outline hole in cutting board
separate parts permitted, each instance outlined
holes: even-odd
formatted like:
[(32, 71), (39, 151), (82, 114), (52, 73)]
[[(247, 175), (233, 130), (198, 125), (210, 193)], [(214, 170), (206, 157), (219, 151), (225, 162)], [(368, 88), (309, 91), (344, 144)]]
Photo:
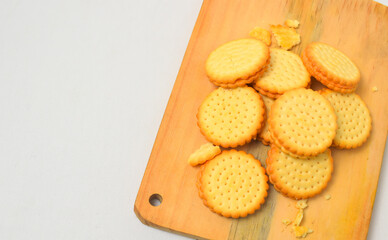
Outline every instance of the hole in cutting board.
[(157, 194), (152, 194), (149, 199), (149, 203), (153, 206), (155, 206), (155, 207), (160, 205), (162, 203), (163, 199), (161, 195)]

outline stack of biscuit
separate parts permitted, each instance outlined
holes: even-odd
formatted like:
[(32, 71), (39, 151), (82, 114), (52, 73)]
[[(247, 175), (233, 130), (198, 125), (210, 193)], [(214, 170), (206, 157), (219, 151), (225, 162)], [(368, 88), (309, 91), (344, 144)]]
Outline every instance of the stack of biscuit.
[(314, 196), (322, 191), (326, 186), (331, 177), (333, 166), (333, 160), (329, 149), (336, 134), (337, 124), (337, 118), (334, 110), (329, 101), (318, 93), (310, 89), (300, 88), (286, 92), (273, 103), (268, 119), (269, 129), (272, 141), (271, 149), (268, 153), (267, 164), (267, 171), (269, 178), (275, 189), (287, 196), (297, 199), (304, 199)]
[(266, 170), (270, 181), (278, 191), (286, 196), (297, 199), (304, 199), (314, 196), (322, 191), (330, 180), (333, 169), (333, 161), (329, 147), (344, 148), (348, 149), (361, 146), (369, 136), (371, 129), (371, 119), (368, 108), (358, 95), (354, 93), (361, 76), (355, 64), (343, 53), (324, 43), (310, 43), (302, 53), (302, 61), (310, 75), (329, 88), (316, 91), (301, 88), (288, 91), (279, 97), (272, 105), (268, 118), (268, 122), (272, 145), (268, 154)]
[(210, 54), (206, 62), (206, 72), (211, 82), (218, 86), (226, 88), (233, 88), (246, 85), (254, 81), (264, 72), (269, 61), (269, 49), (263, 42), (253, 39), (241, 39), (229, 42), (219, 47)]
[[(264, 128), (266, 116), (266, 110), (262, 97), (255, 89), (246, 85), (251, 83), (260, 77), (266, 70), (270, 60), (270, 51), (266, 44), (258, 40), (252, 39), (241, 39), (226, 43), (215, 50), (210, 54), (206, 62), (206, 72), (210, 81), (219, 87), (208, 95), (199, 108), (197, 115), (198, 125), (202, 134), (213, 144), (225, 148), (241, 146), (253, 140)], [(197, 183), (199, 194), (205, 205), (215, 212), (223, 216), (236, 218), (245, 216), (254, 213), (264, 203), (268, 188), (268, 178), (260, 162), (251, 155), (242, 151), (224, 150), (218, 155), (209, 157), (207, 162), (201, 166)], [(196, 162), (198, 153), (194, 153), (190, 158), (190, 163)], [(207, 148), (202, 147), (202, 151)]]
[(314, 78), (330, 89), (342, 93), (350, 93), (355, 91), (360, 80), (360, 72), (354, 63), (343, 53), (331, 46), (327, 44), (315, 42), (308, 45), (302, 53), (302, 60), (307, 69)]
[[(202, 163), (197, 182), (199, 195), (211, 210), (223, 216), (237, 218), (251, 214), (263, 204), (268, 190), (268, 178), (277, 191), (288, 197), (296, 199), (305, 199), (315, 196), (327, 186), (333, 171), (333, 160), (331, 153), (330, 146), (347, 149), (361, 146), (369, 136), (371, 129), (371, 120), (368, 108), (358, 95), (354, 93), (360, 79), (360, 74), (355, 64), (344, 54), (329, 45), (321, 43), (310, 43), (303, 52), (302, 57), (282, 49), (270, 48), (261, 41), (253, 39), (241, 39), (226, 43), (210, 53), (206, 63), (206, 73), (210, 81), (219, 87), (209, 94), (198, 109), (197, 122), (201, 132), (209, 142), (190, 156), (189, 163), (193, 166)], [(257, 159), (243, 151), (229, 150), (220, 150), (219, 146), (226, 148), (234, 148), (250, 142), (258, 137), (266, 145), (270, 145), (265, 170)], [(310, 75), (329, 88), (318, 91), (310, 89)]]

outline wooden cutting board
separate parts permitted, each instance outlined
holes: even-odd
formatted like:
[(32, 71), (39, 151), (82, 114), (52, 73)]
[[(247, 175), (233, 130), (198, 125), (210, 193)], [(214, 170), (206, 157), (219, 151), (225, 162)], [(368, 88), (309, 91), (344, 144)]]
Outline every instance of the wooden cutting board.
[[(368, 105), (373, 119), (373, 128), (370, 138), (362, 147), (351, 150), (341, 150), (333, 149), (334, 167), (333, 177), (326, 190), (321, 194), (309, 200), (302, 225), (312, 228), (315, 232), (307, 237), (313, 239), (365, 239), (368, 231), (387, 134), (388, 120), (388, 107), (387, 103), (388, 89), (387, 79), (388, 61), (388, 8), (373, 1), (351, 1), (347, 0), (333, 1), (318, 0), (314, 1), (240, 0), (205, 0), (202, 6), (166, 109), (135, 203), (135, 213), (143, 223), (158, 228), (196, 238), (219, 239), (295, 239), (292, 232), (281, 223), (284, 218), (292, 219), (296, 216), (295, 200), (288, 199), (275, 191), (271, 185), (266, 202), (258, 212), (245, 218), (237, 219), (224, 218), (212, 212), (204, 206), (198, 194), (195, 184), (199, 167), (192, 167), (187, 164), (187, 157), (206, 141), (196, 125), (196, 112), (203, 99), (216, 87), (207, 80), (204, 69), (205, 61), (209, 53), (221, 44), (231, 40), (248, 37), (249, 31), (256, 26), (269, 29), (269, 24), (283, 24), (286, 19), (298, 19), (301, 25), (297, 31), (301, 34), (301, 44), (293, 48), (293, 52), (300, 54), (307, 44), (313, 41), (325, 42), (343, 51), (354, 61), (361, 71), (361, 81), (356, 91)], [(240, 148), (252, 154), (264, 164), (268, 148), (258, 141), (254, 141)], [(161, 199), (161, 204), (157, 206), (150, 205), (150, 199)], [(333, 197), (328, 201), (323, 197), (328, 193)], [(379, 89), (376, 93), (370, 89), (375, 86)]]

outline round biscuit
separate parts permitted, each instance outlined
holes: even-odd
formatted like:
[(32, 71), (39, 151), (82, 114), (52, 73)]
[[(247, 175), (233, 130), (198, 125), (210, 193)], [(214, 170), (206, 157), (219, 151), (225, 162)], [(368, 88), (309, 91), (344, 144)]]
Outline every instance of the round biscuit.
[(206, 74), (213, 83), (217, 85), (233, 84), (237, 81), (250, 79), (249, 83), (256, 79), (254, 77), (266, 64), (269, 57), (269, 48), (261, 41), (253, 39), (239, 39), (223, 44), (211, 53), (208, 58), (205, 65)]
[(298, 88), (305, 88), (309, 85), (310, 81), (310, 76), (302, 62), (301, 58), (297, 55), (291, 52), (285, 50), (274, 48), (270, 48), (270, 60), (267, 71), (265, 71), (263, 75), (254, 82), (255, 89), (261, 89), (265, 92), (270, 93), (274, 95), (280, 95), (290, 90)]
[(304, 157), (315, 156), (325, 151), (332, 143), (335, 136), (337, 125), (335, 112), (329, 101), (318, 93), (310, 89), (301, 88), (293, 90), (287, 92), (278, 98), (272, 105), (268, 121), (272, 139), (275, 144), (293, 155)]
[[(307, 60), (303, 62), (305, 63), (307, 69), (309, 69), (310, 73), (318, 78), (321, 83), (330, 89), (337, 92), (345, 93), (349, 93), (354, 92), (357, 88), (358, 84), (348, 86), (335, 83), (331, 81), (324, 75), (318, 70), (316, 70), (312, 67), (308, 67), (309, 63), (311, 65)], [(302, 55), (302, 59), (305, 58), (306, 58), (305, 55)]]
[(338, 128), (335, 137), (333, 141), (333, 146), (342, 149), (344, 148), (347, 149), (355, 148), (360, 146), (366, 141), (370, 134), (372, 126), (372, 120), (368, 109), (366, 105), (360, 97), (356, 93), (345, 94), (334, 92), (328, 89), (324, 89), (319, 92), (329, 101), (333, 107), (337, 116), (337, 120)]
[(275, 146), (271, 144), (271, 148), (268, 153), (268, 158), (266, 159), (267, 169), (267, 174), (268, 172), (270, 182), (274, 185), (275, 189), (288, 197), (296, 199), (304, 199), (312, 197), (320, 193), (327, 185), (331, 178), (333, 167), (333, 161), (330, 149), (328, 149), (324, 152), (316, 156), (303, 159), (293, 157), (283, 152)]
[(350, 91), (346, 89), (351, 89), (356, 87), (360, 79), (360, 73), (357, 67), (345, 54), (331, 46), (327, 44), (318, 42), (314, 42), (309, 44), (304, 50), (302, 54), (302, 60), (306, 68), (311, 75), (323, 84), (330, 88), (332, 84), (333, 85), (339, 85), (343, 88), (347, 88), (343, 91)]
[(255, 212), (264, 203), (268, 188), (268, 178), (265, 173), (265, 169), (261, 166), (260, 161), (256, 160), (253, 156), (242, 151), (233, 150), (228, 151), (224, 151), (213, 159), (202, 165), (198, 177), (197, 186), (199, 191), (199, 195), (203, 200), (204, 204), (213, 211), (223, 216), (236, 218), (240, 217), (244, 217)]
[(206, 139), (214, 144), (226, 148), (239, 146), (249, 142), (257, 135), (264, 125), (265, 115), (265, 106), (259, 94), (252, 87), (240, 87), (231, 89), (219, 88), (210, 93), (203, 102), (199, 108), (197, 115), (197, 122), (201, 132), (206, 138)]

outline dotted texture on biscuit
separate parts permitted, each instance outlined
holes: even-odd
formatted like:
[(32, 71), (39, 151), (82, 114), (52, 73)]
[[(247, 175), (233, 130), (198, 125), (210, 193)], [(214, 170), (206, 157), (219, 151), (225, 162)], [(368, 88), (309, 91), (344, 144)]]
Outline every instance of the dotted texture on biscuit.
[(202, 134), (207, 138), (207, 140), (215, 144), (226, 148), (239, 146), (251, 141), (253, 137), (255, 137), (261, 129), (265, 118), (265, 109), (264, 104), (260, 96), (253, 88), (247, 87), (238, 87), (240, 88), (227, 89), (219, 88), (210, 93), (199, 108), (197, 116), (198, 124)]
[(231, 150), (229, 151), (224, 151), (219, 155), (201, 167), (197, 184), (200, 196), (203, 200), (205, 205), (213, 211), (226, 217), (234, 217), (232, 218), (244, 217), (260, 208), (260, 205), (264, 203), (268, 188), (268, 179), (263, 168), (258, 160), (254, 159), (253, 156), (242, 151)]
[(305, 89), (301, 88), (294, 90), (288, 91), (277, 99), (273, 104), (270, 112), (268, 121), (272, 139), (275, 144), (293, 154), (304, 157), (310, 156), (314, 156), (325, 151), (332, 143), (335, 136), (337, 125), (335, 112), (329, 101), (318, 93), (310, 89)]
[(326, 187), (331, 177), (333, 169), (333, 160), (329, 149), (322, 153), (314, 157), (310, 157), (305, 159), (301, 159), (293, 157), (281, 151), (275, 146), (271, 146), (271, 150), (268, 152), (267, 165), (267, 171), (271, 183), (274, 184), (276, 190), (277, 190), (286, 196), (296, 199), (302, 199), (309, 198), (318, 194)]
[(269, 57), (269, 49), (263, 42), (253, 39), (241, 39), (226, 43), (215, 50), (210, 54), (206, 62), (206, 72), (211, 81), (216, 84), (224, 84), (233, 83), (240, 79), (247, 79), (254, 75), (264, 67)]
[(372, 126), (372, 122), (370, 114), (368, 109), (366, 105), (358, 95), (354, 93), (346, 94), (339, 93), (335, 92), (326, 89), (321, 91), (322, 95), (329, 100), (333, 107), (336, 113), (337, 117), (337, 121), (338, 127), (335, 138), (334, 137), (333, 145), (339, 148), (347, 148), (345, 149), (355, 148), (361, 146), (367, 139), (369, 137)]
[(360, 74), (359, 70), (356, 66), (345, 54), (331, 46), (323, 43), (316, 42), (308, 45), (303, 52), (303, 57), (302, 58), (308, 71), (313, 76), (319, 81), (326, 85), (330, 88), (327, 84), (331, 84), (337, 87), (341, 87), (346, 89), (350, 89), (356, 87), (360, 79)]
[(291, 52), (282, 49), (270, 48), (270, 62), (268, 68), (261, 77), (257, 79), (253, 85), (255, 89), (261, 89), (265, 92), (276, 94), (282, 94), (287, 91), (298, 88), (304, 88), (308, 86), (310, 82), (310, 76), (305, 67), (302, 61), (299, 56)]
[(221, 150), (219, 146), (215, 146), (211, 143), (207, 143), (202, 145), (200, 145), (202, 146), (189, 156), (188, 162), (191, 166), (195, 166), (203, 163), (213, 158), (221, 152)]

